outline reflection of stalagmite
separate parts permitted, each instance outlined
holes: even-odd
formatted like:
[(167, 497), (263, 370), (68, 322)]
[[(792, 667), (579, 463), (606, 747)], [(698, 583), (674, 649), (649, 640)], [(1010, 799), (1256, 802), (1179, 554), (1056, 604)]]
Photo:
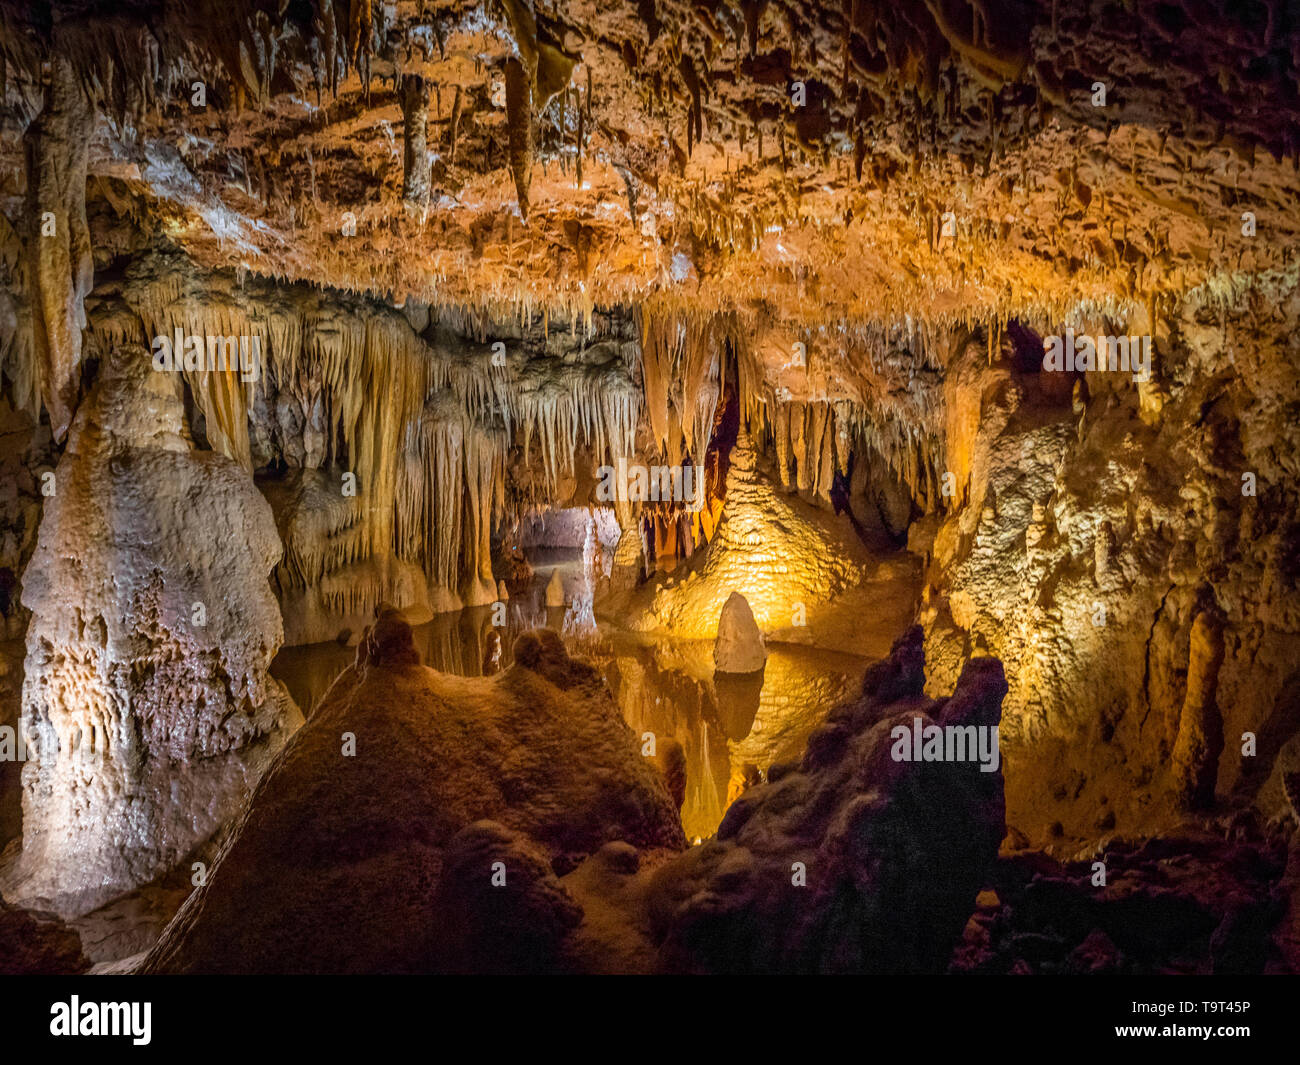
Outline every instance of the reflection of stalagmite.
[(485, 649), (482, 664), (482, 676), (493, 676), (501, 670), (502, 642), (499, 631), (494, 628), (488, 631), (485, 638)]
[(656, 765), (662, 775), (676, 808), (680, 811), (685, 802), (687, 783), (687, 761), (685, 751), (681, 743), (670, 737), (664, 737), (658, 741), (655, 758)]
[(562, 607), (565, 603), (564, 588), (558, 568), (553, 571), (545, 591), (545, 602), (547, 607)]
[(1192, 807), (1203, 808), (1213, 804), (1219, 759), (1224, 746), (1223, 723), (1216, 697), (1219, 671), (1224, 658), (1224, 643), (1221, 619), (1208, 611), (1202, 611), (1195, 618), (1191, 630), (1186, 693), (1180, 719), (1177, 739), (1172, 756), (1175, 785), (1179, 800)]
[(766, 666), (760, 670), (748, 673), (735, 673), (715, 672), (713, 680), (718, 719), (727, 738), (731, 741), (740, 741), (746, 738), (753, 727), (760, 707), (765, 678)]

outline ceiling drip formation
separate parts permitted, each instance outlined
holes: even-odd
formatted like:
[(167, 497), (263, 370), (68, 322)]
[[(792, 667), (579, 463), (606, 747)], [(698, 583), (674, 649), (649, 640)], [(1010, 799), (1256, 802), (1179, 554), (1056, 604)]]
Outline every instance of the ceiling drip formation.
[[(1153, 323), (1190, 289), (1230, 285), (1295, 261), (1298, 136), (1287, 117), (1300, 81), (1284, 4), (1265, 4), (1265, 19), (1223, 3), (1140, 7), (933, 0), (913, 7), (856, 0), (837, 7), (766, 1), (596, 5), (311, 2), (274, 12), (252, 4), (137, 5), (91, 22), (84, 5), (0, 6), (5, 112), (31, 145), (27, 180), (6, 175), (2, 192), (67, 219), (63, 241), (15, 267), (41, 320), (30, 349), (8, 355), (24, 388), (39, 391), (61, 431), (78, 354), (70, 328), (85, 292), (85, 238), (66, 190), (33, 176), (43, 154), (74, 141), (109, 197), (131, 202), (200, 263), (283, 280), (318, 280), (362, 294), (503, 318), (584, 315), (619, 304), (748, 335), (774, 321), (890, 330), (910, 320), (933, 330), (983, 327), (994, 337), (1012, 317), (1036, 326), (1095, 311), (1122, 320), (1141, 310)], [(1210, 37), (1196, 28), (1211, 13), (1227, 30)], [(1268, 240), (1243, 236), (1244, 211)]]

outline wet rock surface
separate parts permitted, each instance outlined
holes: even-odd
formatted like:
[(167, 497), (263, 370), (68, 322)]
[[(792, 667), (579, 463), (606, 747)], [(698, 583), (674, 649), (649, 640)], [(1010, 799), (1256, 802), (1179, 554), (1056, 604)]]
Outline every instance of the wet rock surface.
[(694, 972), (942, 972), (1004, 836), (1002, 772), (983, 772), (975, 762), (913, 762), (893, 759), (896, 725), (909, 732), (917, 719), (928, 725), (997, 728), (1006, 687), (1000, 663), (987, 659), (971, 662), (949, 698), (934, 703), (924, 697), (920, 630), (914, 628), (898, 642), (890, 659), (869, 670), (861, 699), (833, 710), (825, 726), (812, 735), (801, 763), (769, 774), (769, 782), (751, 788), (729, 808), (715, 838), (657, 871), (650, 894), (651, 921), (664, 968)]

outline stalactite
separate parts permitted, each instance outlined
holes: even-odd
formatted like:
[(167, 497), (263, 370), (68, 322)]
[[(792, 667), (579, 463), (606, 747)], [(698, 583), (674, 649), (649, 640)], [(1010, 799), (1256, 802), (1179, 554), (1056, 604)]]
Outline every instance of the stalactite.
[(533, 132), (533, 74), (518, 58), (511, 56), (506, 60), (505, 69), (506, 101), (510, 167), (514, 182), (521, 216), (526, 220), (528, 216), (532, 168), (534, 155)]
[(401, 78), (401, 100), (404, 128), (404, 174), (403, 199), (410, 206), (421, 208), (427, 207), (430, 193), (430, 159), (427, 147), (428, 100), (426, 83), (423, 77), (408, 74)]
[(86, 325), (84, 302), (94, 281), (85, 203), (85, 192), (88, 151), (93, 125), (93, 111), (75, 79), (72, 64), (61, 49), (52, 55), (45, 107), (29, 127), (25, 138), (27, 177), (27, 253), (35, 379), (49, 416), (54, 437), (62, 440), (70, 424), (79, 394), (82, 328)]
[(795, 464), (795, 484), (800, 492), (807, 492), (812, 485), (809, 466), (807, 412), (807, 404), (797, 401), (790, 404), (790, 433), (791, 449)]
[(673, 464), (679, 463), (683, 450), (699, 461), (707, 449), (722, 383), (722, 354), (725, 349), (730, 322), (715, 314), (668, 314), (644, 308), (639, 313), (641, 340), (641, 374), (647, 414), (654, 438), (664, 456)]

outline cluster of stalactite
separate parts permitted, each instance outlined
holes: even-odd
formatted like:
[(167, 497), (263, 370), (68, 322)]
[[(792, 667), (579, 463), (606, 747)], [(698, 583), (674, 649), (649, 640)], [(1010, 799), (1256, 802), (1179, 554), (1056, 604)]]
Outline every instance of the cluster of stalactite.
[(7, 292), (0, 299), (0, 362), (13, 383), (15, 404), (32, 412), (45, 405), (56, 440), (62, 438), (70, 426), (79, 387), (86, 297), (94, 280), (85, 198), (89, 141), (93, 130), (94, 112), (77, 83), (72, 65), (65, 55), (55, 53), (50, 65), (43, 109), (29, 124), (24, 138), (26, 201), (18, 229), (6, 218), (0, 239)]
[(407, 426), (397, 513), (397, 538), (399, 554), (421, 563), (434, 585), (457, 590), (463, 581), (480, 585), (490, 599), (495, 597), (491, 561), (491, 519), (504, 510), (506, 433), (494, 430), (471, 418), (449, 390), (439, 391), (427, 401), (420, 417)]
[[(391, 554), (422, 566), (438, 586), (457, 592), (464, 577), (484, 588), (490, 580), (490, 531), (531, 507), (552, 505), (558, 485), (576, 478), (575, 457), (616, 466), (619, 460), (705, 465), (723, 390), (731, 387), (755, 438), (769, 440), (786, 486), (828, 500), (835, 475), (848, 472), (850, 453), (872, 448), (927, 510), (935, 502), (937, 471), (942, 470), (942, 397), (934, 381), (947, 331), (928, 325), (842, 327), (826, 363), (835, 367), (827, 397), (810, 388), (795, 396), (776, 382), (755, 341), (759, 323), (750, 315), (644, 304), (635, 313), (640, 346), (611, 360), (531, 358), (517, 346), (501, 358), (493, 318), (481, 308), (432, 307), (417, 330), (409, 313), (357, 296), (318, 287), (202, 272), (180, 251), (156, 251), (132, 261), (119, 281), (104, 286), (89, 299), (88, 334), (93, 354), (106, 358), (117, 346), (184, 337), (248, 338), (257, 351), (252, 375), (232, 360), (224, 371), (206, 362), (189, 369), (181, 349), (173, 353), (209, 445), (253, 471), (260, 463), (250, 436), (250, 417), (280, 396), (325, 411), (320, 452), (305, 464), (321, 474), (304, 487), (277, 575), (284, 587), (309, 587), (350, 564)], [(43, 403), (55, 424), (67, 424), (79, 388), (80, 329), (63, 330), (60, 360), (39, 352), (37, 315), (18, 289), (18, 303), (0, 321), (5, 370), (19, 404), (36, 414)], [(712, 538), (720, 507), (721, 477), (710, 476), (702, 510), (688, 510), (682, 501), (614, 502), (624, 529), (644, 511), (647, 545), (656, 556), (685, 555)], [(65, 311), (85, 285), (67, 255), (57, 275)], [(507, 458), (516, 448), (542, 472), (525, 486), (511, 484)], [(16, 232), (0, 243), (15, 275), (28, 263)], [(464, 341), (450, 351), (428, 340), (430, 320)], [(538, 316), (550, 323), (547, 310), (523, 307), (518, 322), (527, 329)], [(591, 313), (568, 322), (575, 335), (593, 330)], [(355, 497), (339, 491), (342, 472), (356, 475)], [(652, 449), (637, 444), (642, 418)]]
[[(249, 414), (281, 397), (290, 396), (304, 409), (322, 405), (326, 424), (319, 469), (336, 471), (304, 489), (278, 575), (293, 588), (313, 584), (342, 566), (391, 553), (422, 565), (437, 585), (456, 591), (463, 575), (490, 582), (490, 531), (496, 524), (555, 498), (560, 482), (575, 475), (575, 453), (581, 445), (598, 464), (633, 458), (641, 403), (632, 367), (619, 357), (599, 363), (530, 357), (516, 350), (505, 358), (504, 343), (461, 343), (449, 349), (425, 341), (401, 312), (357, 298), (300, 285), (287, 288), (202, 275), (182, 257), (160, 254), (136, 261), (114, 292), (100, 294), (89, 325), (96, 350), (107, 355), (120, 345), (184, 337), (249, 338), (261, 357), (252, 375), (233, 363), (223, 370), (207, 363), (189, 368), (178, 351), (177, 370), (185, 377), (210, 446), (253, 470)], [(541, 474), (525, 494), (510, 491), (505, 458), (517, 446), (527, 464), (536, 458)], [(342, 474), (355, 476), (355, 497), (342, 491)], [(450, 316), (453, 327), (467, 328), (469, 321)]]
[(296, 86), (300, 66), (309, 70), (317, 92), (337, 92), (340, 81), (355, 69), (368, 81), (370, 57), (389, 29), (385, 19), (391, 9), (362, 0), (312, 0), (282, 8), (278, 17), (249, 0), (226, 0), (198, 5), (158, 5), (145, 16), (126, 12), (106, 23), (86, 18), (82, 10), (60, 4), (46, 5), (47, 32), (32, 32), (29, 23), (43, 21), (30, 5), (0, 4), (0, 72), (11, 79), (28, 119), (39, 111), (44, 62), (59, 54), (66, 59), (85, 98), (96, 101), (118, 131), (132, 136), (144, 125), (148, 111), (173, 98), (189, 98), (192, 82), (203, 81), (215, 103), (236, 108), (268, 102), (284, 81)]
[(720, 512), (723, 484), (715, 463), (707, 462), (729, 366), (740, 379), (734, 382), (738, 396), (759, 403), (762, 372), (741, 342), (738, 315), (694, 312), (645, 306), (637, 311), (640, 340), (640, 367), (645, 416), (654, 447), (667, 465), (695, 464), (703, 471), (704, 484), (699, 487), (702, 505), (689, 507), (684, 500), (653, 501), (643, 507), (643, 533), (647, 549), (658, 559), (690, 556), (697, 547), (712, 539)]

